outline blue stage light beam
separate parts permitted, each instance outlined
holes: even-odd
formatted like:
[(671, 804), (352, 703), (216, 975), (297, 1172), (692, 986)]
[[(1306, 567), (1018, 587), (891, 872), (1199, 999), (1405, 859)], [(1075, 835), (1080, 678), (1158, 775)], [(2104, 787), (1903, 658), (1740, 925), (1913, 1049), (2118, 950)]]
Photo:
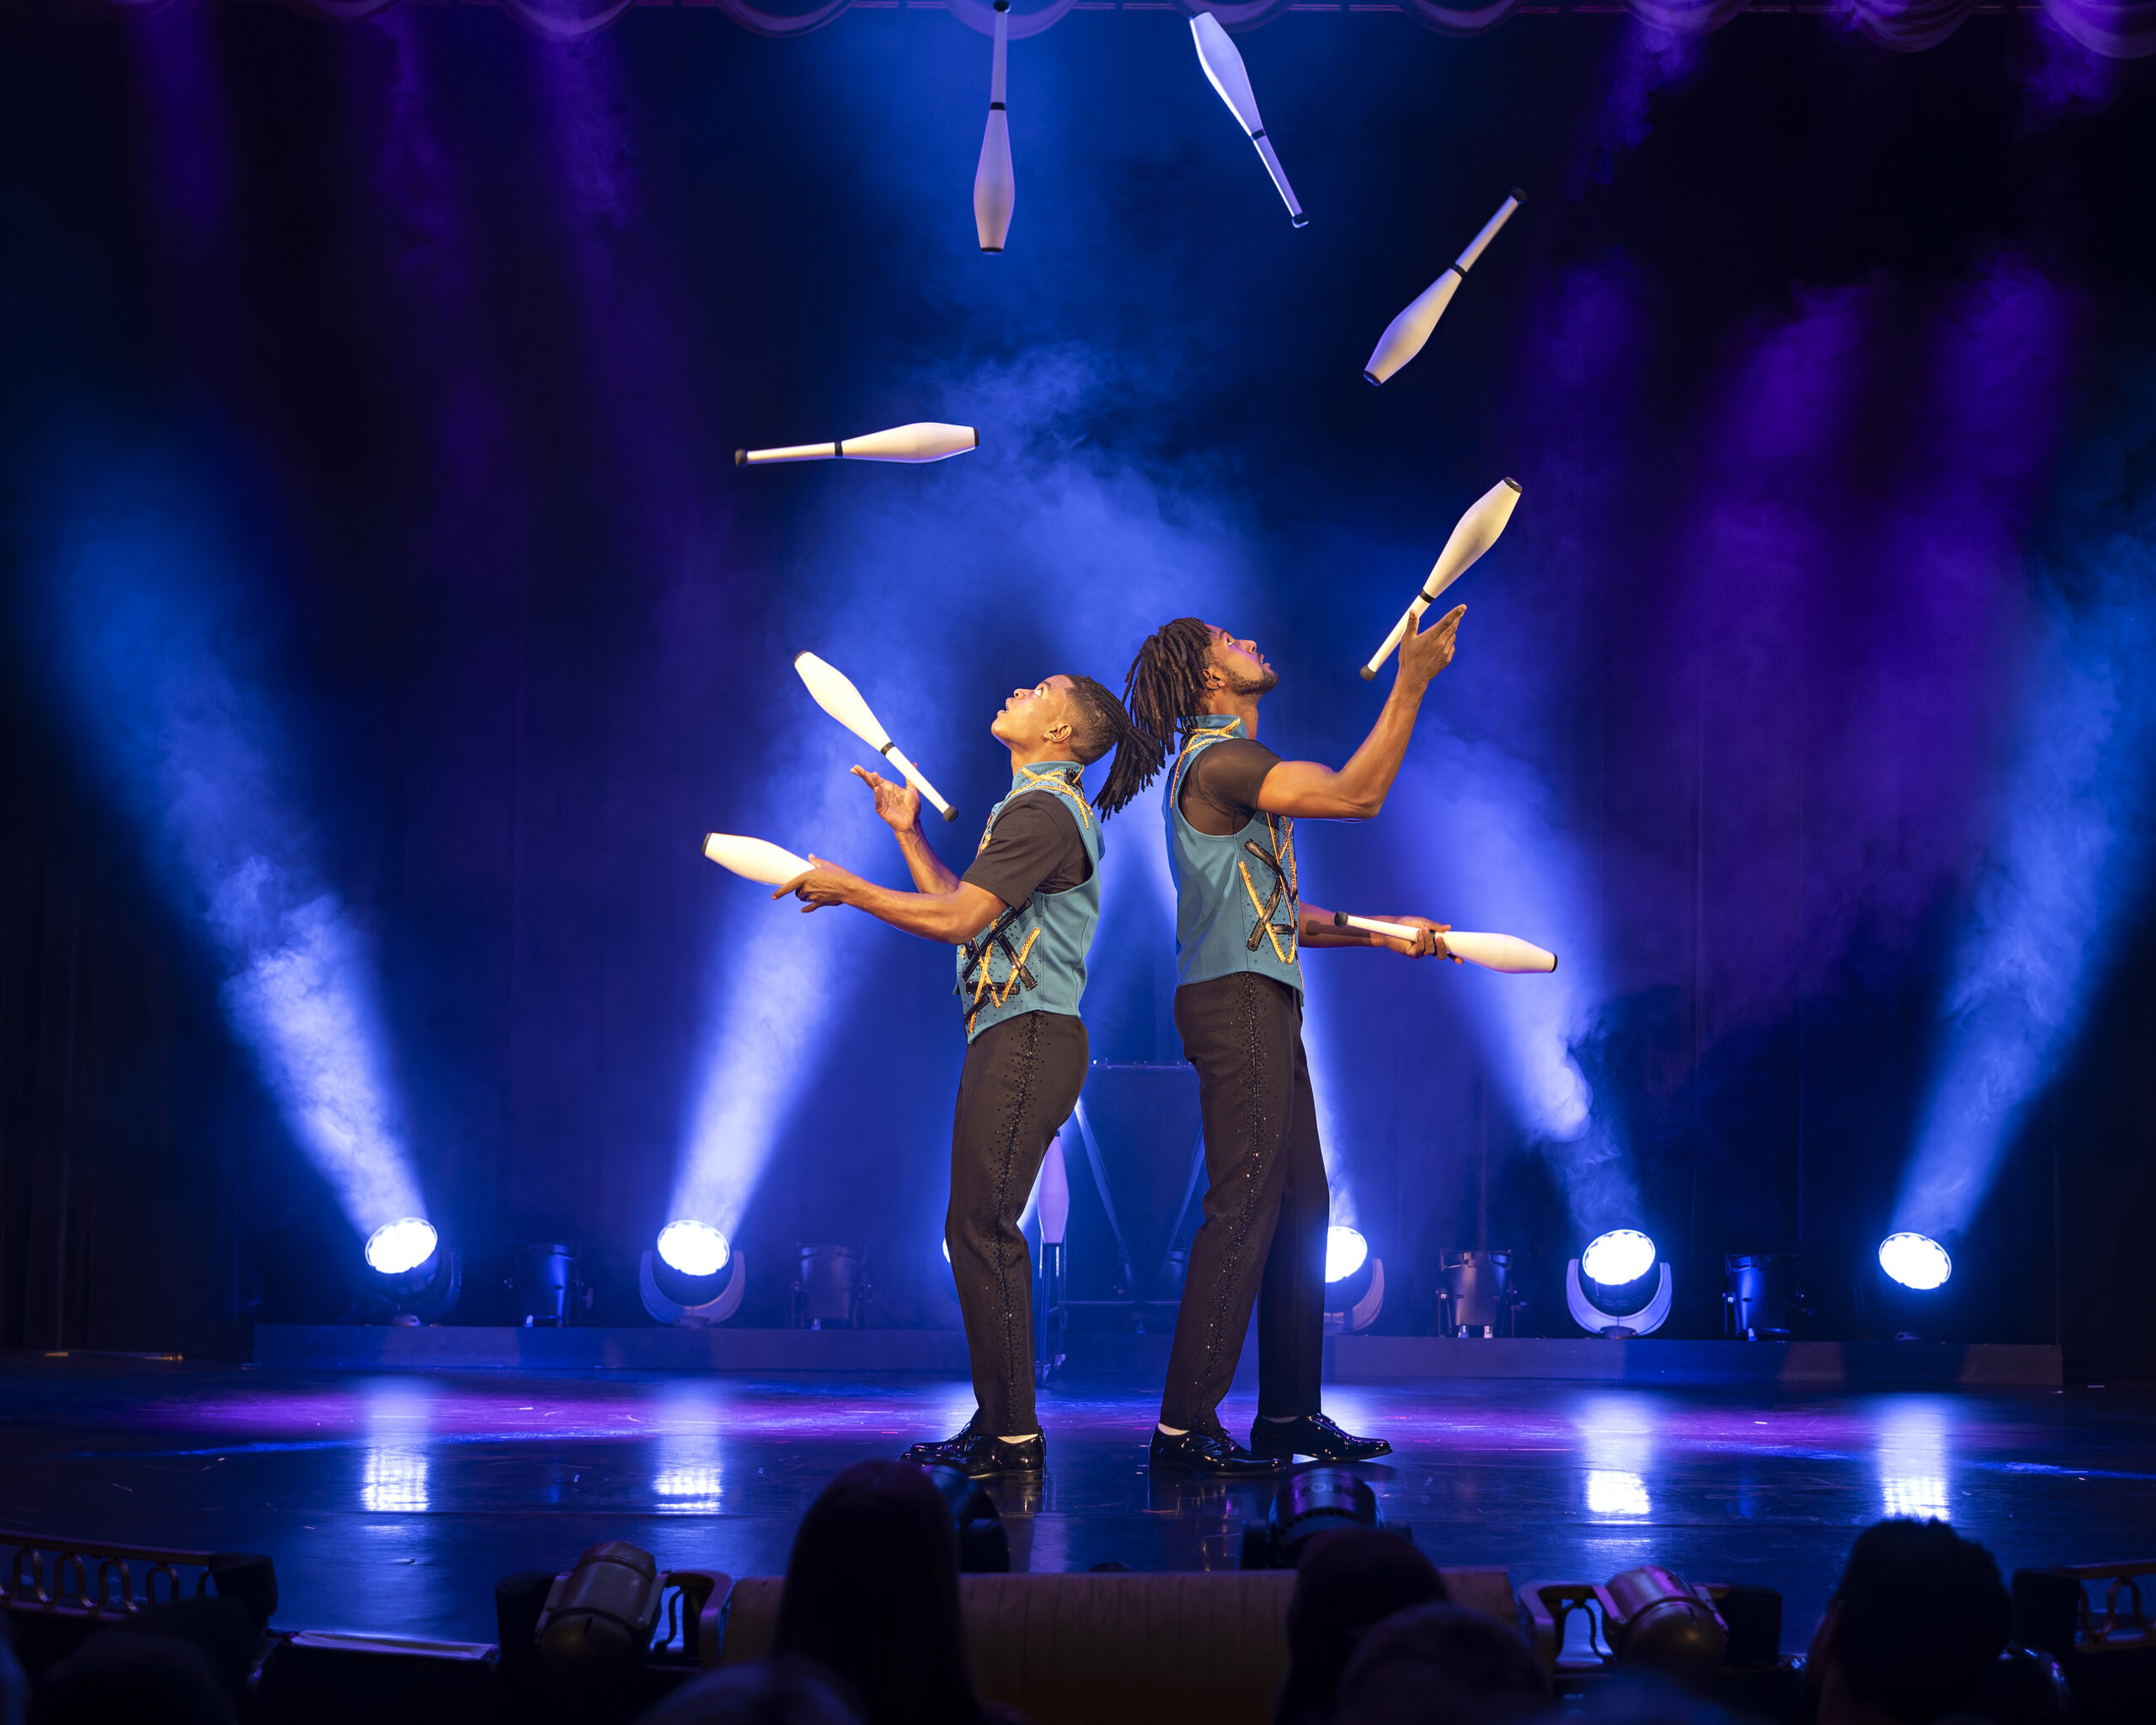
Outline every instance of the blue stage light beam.
[[(825, 1053), (829, 1019), (843, 980), (872, 963), (875, 927), (857, 912), (827, 910), (803, 916), (802, 907), (706, 866), (712, 890), (727, 895), (707, 1043), (696, 1063), (686, 1135), (677, 1161), (670, 1217), (700, 1221), (734, 1242), (767, 1161)], [(803, 692), (794, 740), (774, 761), (770, 784), (787, 794), (771, 797), (750, 830), (803, 853), (867, 860), (889, 839), (850, 767), (869, 751), (814, 708)], [(910, 731), (927, 759), (940, 739), (924, 724)], [(894, 710), (887, 722), (901, 723), (908, 715)]]
[[(2057, 510), (2074, 535), (2074, 547), (2040, 572), (2031, 617), (2021, 632), (2028, 681), (2008, 767), (2000, 782), (1993, 826), (1941, 1010), (1941, 1033), (1927, 1104), (1894, 1212), (1893, 1228), (1944, 1240), (1970, 1226), (2031, 1107), (2072, 1046), (2126, 918), (2145, 903), (2155, 791), (2148, 766), (2156, 744), (2156, 688), (2145, 672), (2156, 652), (2156, 505), (2117, 477), (2118, 441), (2107, 441)], [(2143, 379), (2143, 425), (2123, 440), (2129, 449), (2156, 439), (2156, 379)]]
[(141, 464), (108, 464), (104, 480), (67, 494), (37, 574), (55, 692), (86, 756), (146, 836), (147, 872), (211, 942), (227, 972), (222, 1004), (292, 1134), (363, 1239), (387, 1223), (427, 1214), (413, 1169), (376, 1001), (366, 931), (319, 869), (280, 718), (247, 663), (253, 601), (239, 574), (240, 555), (181, 477)]
[(1550, 948), (1561, 955), (1557, 972), (1530, 977), (1497, 977), (1465, 967), (1449, 980), (1460, 988), (1502, 1095), (1526, 1137), (1540, 1147), (1563, 1187), (1575, 1232), (1585, 1238), (1636, 1220), (1641, 1204), (1629, 1155), (1614, 1122), (1595, 1108), (1593, 1092), (1574, 1052), (1593, 1032), (1594, 1015), (1604, 996), (1596, 925), (1572, 841), (1561, 827), (1551, 789), (1529, 766), (1494, 745), (1473, 741), (1425, 720), (1428, 735), (1401, 774), (1396, 794), (1428, 884), (1421, 894), (1429, 913), (1463, 927), (1502, 930)]

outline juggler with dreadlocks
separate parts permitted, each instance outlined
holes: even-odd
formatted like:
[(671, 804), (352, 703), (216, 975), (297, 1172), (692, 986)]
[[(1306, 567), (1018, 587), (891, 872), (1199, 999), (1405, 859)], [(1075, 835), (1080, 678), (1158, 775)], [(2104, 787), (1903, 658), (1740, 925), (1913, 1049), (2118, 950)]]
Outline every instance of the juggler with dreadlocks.
[(1086, 1031), (1078, 1014), (1100, 903), (1101, 825), (1113, 808), (1088, 806), (1083, 770), (1113, 749), (1160, 758), (1147, 740), (1135, 734), (1113, 692), (1090, 678), (1059, 675), (1011, 694), (990, 727), (1011, 755), (1011, 785), (990, 813), (974, 859), (961, 879), (939, 860), (921, 828), (919, 793), (856, 766), (897, 838), (917, 891), (882, 889), (813, 856), (814, 869), (782, 887), (814, 908), (849, 903), (905, 932), (956, 945), (958, 1011), (968, 1041), (956, 1104), (946, 1239), (969, 1345), (978, 1411), (954, 1438), (915, 1445), (906, 1460), (961, 1467), (974, 1477), (1040, 1475), (1046, 1448), (1036, 1419), (1031, 1255), (1017, 1224), (1051, 1142), (1073, 1111), (1089, 1065)]
[[(1283, 759), (1257, 740), (1259, 702), (1279, 681), (1253, 643), (1193, 617), (1171, 622), (1145, 643), (1130, 670), (1124, 695), (1130, 718), (1154, 748), (1119, 750), (1101, 805), (1120, 808), (1174, 756), (1167, 777), (1166, 823), (1177, 900), (1177, 1028), (1197, 1073), (1209, 1187), (1187, 1272), (1150, 1464), (1161, 1470), (1228, 1475), (1275, 1471), (1295, 1455), (1357, 1461), (1389, 1452), (1387, 1441), (1346, 1434), (1321, 1412), (1324, 1264), (1330, 1201), (1301, 1029), (1304, 947), (1381, 946), (1408, 957), (1444, 956), (1444, 926), (1417, 916), (1387, 916), (1418, 930), (1412, 943), (1334, 927), (1332, 914), (1302, 897), (1293, 841), (1296, 818), (1367, 820), (1380, 812), (1401, 764), (1428, 684), (1450, 662), (1463, 606), (1401, 641), (1394, 686), (1372, 732), (1341, 770)], [(1259, 1330), (1259, 1412), (1247, 1450), (1228, 1436), (1219, 1418), (1257, 1305)]]

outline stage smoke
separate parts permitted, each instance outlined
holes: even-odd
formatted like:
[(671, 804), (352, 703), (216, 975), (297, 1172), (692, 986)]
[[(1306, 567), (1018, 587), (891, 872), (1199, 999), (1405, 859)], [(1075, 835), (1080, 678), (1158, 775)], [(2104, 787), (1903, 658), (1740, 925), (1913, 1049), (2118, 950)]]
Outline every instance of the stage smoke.
[(2036, 568), (2036, 613), (2020, 649), (2030, 661), (2021, 712), (1941, 1017), (1940, 1052), (1923, 1120), (1894, 1214), (1893, 1226), (1940, 1239), (1970, 1226), (2029, 1108), (2070, 1049), (2132, 914), (2144, 905), (2150, 857), (2151, 750), (2156, 748), (2156, 688), (2145, 673), (2156, 644), (2156, 499), (2122, 478), (2129, 459), (2156, 443), (2156, 378), (2143, 376), (2131, 421), (2092, 448), (2056, 506), (2056, 547)]
[(106, 451), (104, 483), (74, 491), (54, 526), (40, 585), (47, 600), (56, 689), (85, 754), (143, 834), (146, 873), (196, 921), (225, 966), (224, 1006), (292, 1132), (362, 1239), (390, 1221), (427, 1214), (410, 1166), (373, 993), (371, 959), (359, 921), (323, 878), (299, 802), (297, 776), (279, 745), (286, 729), (246, 660), (259, 600), (233, 574), (237, 553), (177, 478), (141, 462), (121, 465)]
[(1525, 1137), (1540, 1146), (1563, 1189), (1574, 1229), (1586, 1237), (1637, 1219), (1641, 1198), (1617, 1125), (1594, 1110), (1594, 1097), (1574, 1052), (1592, 1035), (1604, 994), (1599, 937), (1571, 836), (1560, 822), (1552, 791), (1529, 766), (1493, 744), (1470, 742), (1425, 716), (1424, 729), (1386, 814), (1398, 808), (1410, 852), (1428, 859), (1430, 884), (1422, 895), (1447, 918), (1469, 927), (1509, 929), (1566, 955), (1558, 969), (1529, 985), (1469, 969), (1439, 979), (1462, 989), (1494, 1076)]
[[(740, 1226), (762, 1170), (829, 1043), (832, 1007), (846, 997), (840, 980), (859, 975), (878, 932), (864, 916), (841, 906), (807, 916), (792, 900), (777, 901), (702, 864), (712, 892), (724, 895), (719, 917), (723, 933), (713, 953), (717, 1001), (697, 1078), (670, 1208), (672, 1215), (702, 1219), (729, 1242), (740, 1238)], [(841, 860), (878, 878), (888, 878), (889, 837), (849, 767), (873, 753), (823, 718), (803, 695), (794, 745), (775, 759), (759, 828), (790, 848)]]

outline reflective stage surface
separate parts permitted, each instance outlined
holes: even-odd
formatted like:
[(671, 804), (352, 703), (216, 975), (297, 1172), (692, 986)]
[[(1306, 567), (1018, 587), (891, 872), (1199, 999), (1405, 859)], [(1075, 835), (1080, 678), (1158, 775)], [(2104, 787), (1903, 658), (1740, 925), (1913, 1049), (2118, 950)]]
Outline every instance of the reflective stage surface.
[[(965, 1386), (927, 1379), (499, 1373), (314, 1375), (220, 1366), (17, 1355), (0, 1364), (0, 1531), (189, 1548), (261, 1550), (277, 1562), (280, 1625), (493, 1641), (492, 1583), (513, 1570), (566, 1568), (588, 1544), (627, 1538), (672, 1564), (755, 1574), (782, 1571), (798, 1515), (845, 1464), (956, 1429), (972, 1407)], [(1513, 1579), (1598, 1579), (1651, 1559), (1694, 1581), (1753, 1581), (1785, 1592), (1785, 1645), (1803, 1646), (1854, 1533), (1883, 1514), (1944, 1514), (1992, 1548), (2004, 1567), (2156, 1555), (2156, 1389), (1801, 1392), (1451, 1381), (1328, 1387), (1327, 1410), (1349, 1428), (1389, 1436), (1396, 1454), (1365, 1469), (1385, 1510), (1441, 1563), (1505, 1565)], [(1263, 1516), (1269, 1488), (1149, 1479), (1143, 1447), (1156, 1403), (1144, 1387), (1081, 1384), (1044, 1392), (1050, 1474), (1038, 1494), (998, 1491), (1018, 1567), (1078, 1570), (1113, 1560), (1138, 1570), (1234, 1566), (1243, 1520)], [(1255, 1405), (1239, 1393), (1224, 1408), (1232, 1429), (1246, 1430)]]

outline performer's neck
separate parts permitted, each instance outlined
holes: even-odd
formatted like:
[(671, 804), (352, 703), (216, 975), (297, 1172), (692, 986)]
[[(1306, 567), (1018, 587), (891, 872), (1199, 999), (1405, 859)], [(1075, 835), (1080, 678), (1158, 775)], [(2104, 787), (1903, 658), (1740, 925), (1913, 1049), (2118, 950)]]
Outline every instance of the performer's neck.
[(1073, 760), (1070, 740), (1066, 740), (1060, 743), (1044, 742), (1028, 749), (1011, 748), (1010, 751), (1011, 765), (1014, 776), (1023, 767), (1052, 762), (1068, 762)]
[(1257, 733), (1259, 697), (1254, 695), (1242, 694), (1224, 688), (1217, 688), (1207, 692), (1207, 701), (1201, 712), (1205, 715), (1235, 717), (1241, 721), (1244, 736), (1254, 740)]

